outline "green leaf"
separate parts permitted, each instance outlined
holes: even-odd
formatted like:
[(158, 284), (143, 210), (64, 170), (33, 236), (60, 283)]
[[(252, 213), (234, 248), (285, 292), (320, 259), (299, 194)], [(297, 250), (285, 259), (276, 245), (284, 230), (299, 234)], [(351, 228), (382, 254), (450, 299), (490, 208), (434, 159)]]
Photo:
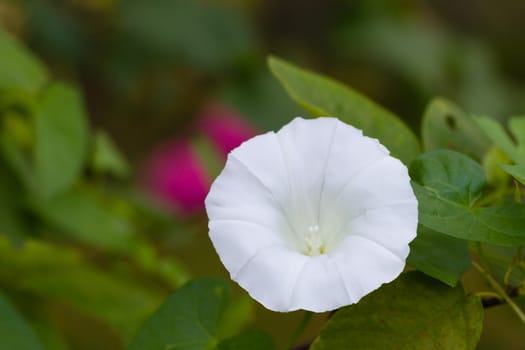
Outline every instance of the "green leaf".
[(65, 335), (63, 334), (64, 330), (56, 323), (56, 320), (51, 320), (52, 317), (44, 311), (43, 313), (40, 307), (37, 313), (33, 309), (30, 318), (31, 316), (31, 325), (43, 345), (44, 349), (55, 350), (71, 350)]
[(484, 131), (493, 143), (500, 148), (512, 158), (514, 159), (516, 155), (515, 150), (515, 145), (507, 134), (503, 127), (495, 120), (491, 118), (485, 117), (476, 117), (475, 120), (483, 131)]
[(23, 317), (7, 299), (7, 298), (0, 293), (0, 343), (3, 349), (30, 350), (35, 350), (44, 349), (40, 341), (37, 337), (35, 333)]
[(114, 144), (106, 132), (100, 130), (95, 133), (93, 140), (93, 147), (91, 159), (91, 165), (95, 172), (102, 173), (108, 173), (117, 177), (122, 178), (128, 177), (130, 173), (130, 169), (125, 159), (118, 149)]
[(419, 153), (420, 149), (417, 138), (411, 130), (395, 115), (354, 90), (340, 83), (323, 76), (302, 69), (275, 57), (270, 57), (268, 63), (272, 72), (282, 84), (290, 96), (307, 111), (314, 116), (331, 116), (336, 117), (363, 130), (365, 135), (379, 139), (391, 152), (393, 156), (397, 157), (407, 165)]
[(22, 213), (19, 212), (19, 203), (15, 203), (16, 199), (8, 195), (0, 189), (0, 236), (4, 235), (9, 238), (12, 243), (17, 245), (21, 244), (24, 236), (28, 233), (28, 229)]
[(17, 89), (28, 92), (35, 92), (42, 87), (47, 79), (47, 73), (44, 66), (25, 48), (15, 39), (1, 29), (0, 30), (0, 89)]
[(217, 331), (223, 314), (230, 300), (230, 290), (226, 281), (218, 279), (198, 279), (190, 282), (175, 292), (144, 325), (130, 346), (129, 350), (158, 349), (176, 349), (187, 350), (212, 349), (218, 344)]
[(494, 145), (489, 148), (482, 161), (482, 165), (487, 179), (488, 184), (492, 185), (496, 189), (500, 189), (503, 196), (508, 186), (509, 174), (502, 169), (502, 165), (510, 164), (513, 161), (501, 149)]
[[(497, 281), (506, 281), (505, 283), (509, 286), (520, 286), (525, 287), (523, 284), (525, 281), (525, 269), (519, 268), (519, 260), (523, 261), (523, 253), (521, 247), (506, 247), (490, 245), (483, 245), (483, 254), (486, 260), (490, 265), (490, 272)], [(513, 268), (509, 271), (510, 265)]]
[(244, 350), (248, 349), (253, 350), (273, 350), (277, 349), (273, 340), (273, 339), (266, 334), (262, 332), (258, 331), (246, 331), (234, 337), (224, 340), (217, 345), (217, 350)]
[(453, 103), (444, 99), (435, 98), (428, 106), (424, 114), (422, 122), (422, 134), (423, 144), (425, 151), (429, 151), (441, 149), (447, 149), (459, 151), (477, 160), (481, 160), (488, 149), (490, 145), (490, 141), (472, 118)]
[(35, 148), (35, 166), (36, 186), (35, 191), (43, 196), (50, 197), (64, 190), (77, 180), (81, 172), (85, 160), (87, 145), (87, 119), (80, 93), (74, 88), (63, 84), (55, 83), (45, 90), (41, 99), (40, 104), (35, 116), (36, 143)]
[(509, 129), (517, 143), (517, 153), (524, 157), (525, 157), (525, 116), (520, 117), (513, 117), (509, 119), (508, 123)]
[(6, 162), (16, 175), (18, 180), (20, 180), (24, 185), (24, 190), (29, 189), (33, 191), (36, 191), (37, 186), (35, 181), (34, 170), (25, 154), (15, 143), (11, 136), (0, 131), (0, 146)]
[(454, 288), (462, 275), (470, 266), (470, 259), (467, 242), (435, 231), (420, 225), (418, 228), (417, 237), (410, 243), (410, 253), (407, 259), (407, 263), (418, 270), (447, 284)]
[(480, 197), (486, 184), (481, 166), (473, 160), (462, 154), (452, 151), (443, 150), (425, 153), (421, 155), (412, 162), (409, 171), (412, 181), (412, 186), (419, 202), (419, 224), (454, 237), (499, 245), (517, 245), (525, 243), (525, 205), (517, 203), (505, 203), (489, 207), (476, 207), (476, 202)]
[(525, 167), (521, 165), (515, 165), (499, 164), (500, 168), (523, 184), (525, 185)]
[(312, 345), (310, 350), (337, 350), (341, 349), (368, 350), (398, 349), (403, 350), (438, 350), (455, 349), (474, 350), (480, 336), (483, 317), (483, 309), (478, 296), (465, 296), (462, 286), (452, 288), (438, 281), (417, 272), (404, 273), (396, 280), (367, 296), (357, 304), (340, 309), (328, 322)]
[(254, 320), (255, 316), (255, 313), (253, 305), (253, 300), (248, 294), (241, 294), (236, 300), (228, 305), (221, 319), (221, 323), (217, 330), (217, 334), (220, 339), (232, 337), (246, 324)]
[(0, 238), (0, 284), (39, 299), (64, 304), (109, 325), (125, 339), (129, 339), (136, 331), (145, 318), (159, 305), (161, 300), (159, 290), (145, 288), (144, 283), (130, 282), (127, 278), (117, 275), (110, 275), (108, 267), (103, 270), (94, 267), (75, 250), (52, 245), (40, 240), (26, 240), (22, 249), (15, 248), (7, 240)]
[(135, 244), (133, 233), (134, 227), (129, 220), (116, 212), (112, 205), (111, 198), (104, 198), (88, 188), (78, 187), (49, 199), (33, 198), (30, 203), (31, 208), (58, 233), (69, 236), (78, 241), (90, 244), (100, 248), (104, 248), (116, 251), (126, 251)]
[[(39, 196), (50, 197), (67, 189), (80, 175), (83, 167), (87, 143), (87, 121), (79, 92), (75, 89), (63, 84), (55, 83), (48, 87), (32, 104), (29, 114), (31, 114), (30, 125), (24, 126), (33, 133), (30, 138), (34, 140), (29, 147), (20, 144), (19, 137), (8, 130), (2, 130), (0, 137), (1, 147), (7, 162), (25, 184), (30, 191)], [(13, 121), (19, 119), (19, 126), (23, 125), (23, 118), (12, 118)]]
[[(10, 100), (9, 102), (10, 97), (7, 97), (5, 108), (2, 112), (2, 102), (0, 102), (0, 115), (3, 123), (2, 128), (4, 133), (9, 134), (16, 145), (25, 150), (31, 149), (32, 146), (33, 148), (35, 136), (31, 119), (26, 116), (31, 113), (31, 107), (27, 107), (32, 103), (29, 101), (16, 101)], [(2, 97), (6, 97), (7, 94), (2, 94)], [(18, 112), (14, 110), (19, 109)]]
[(508, 123), (509, 128), (516, 142), (514, 142), (499, 123), (491, 118), (483, 117), (477, 117), (476, 121), (496, 146), (505, 152), (513, 161), (515, 165), (500, 164), (500, 167), (506, 172), (515, 178), (523, 184), (525, 184), (525, 117), (515, 117), (510, 119)]
[(412, 180), (416, 183), (428, 189), (429, 195), (437, 195), (445, 201), (455, 204), (456, 203), (464, 207), (472, 207), (475, 201), (481, 196), (481, 192), (485, 184), (485, 179), (482, 167), (470, 158), (460, 153), (451, 151), (441, 150), (424, 153), (413, 161), (410, 167), (410, 175)]
[(131, 252), (126, 252), (142, 273), (143, 272), (150, 278), (157, 277), (172, 288), (178, 288), (190, 279), (190, 275), (185, 265), (174, 255), (166, 256), (160, 256), (155, 246), (145, 241), (139, 241)]
[(12, 243), (20, 245), (25, 235), (28, 234), (27, 219), (22, 211), (22, 205), (20, 202), (20, 196), (22, 187), (14, 178), (1, 161), (0, 162), (0, 236), (4, 235), (10, 239)]

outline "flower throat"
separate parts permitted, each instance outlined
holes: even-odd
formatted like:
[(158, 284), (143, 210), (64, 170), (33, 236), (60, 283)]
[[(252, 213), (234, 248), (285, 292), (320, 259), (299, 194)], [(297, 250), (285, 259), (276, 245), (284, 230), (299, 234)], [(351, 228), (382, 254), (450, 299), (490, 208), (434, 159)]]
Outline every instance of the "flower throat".
[(304, 241), (306, 246), (304, 253), (306, 255), (312, 256), (312, 257), (324, 254), (326, 252), (326, 248), (320, 233), (319, 230), (320, 229), (318, 225), (312, 225), (308, 227), (308, 228), (306, 233), (304, 237)]

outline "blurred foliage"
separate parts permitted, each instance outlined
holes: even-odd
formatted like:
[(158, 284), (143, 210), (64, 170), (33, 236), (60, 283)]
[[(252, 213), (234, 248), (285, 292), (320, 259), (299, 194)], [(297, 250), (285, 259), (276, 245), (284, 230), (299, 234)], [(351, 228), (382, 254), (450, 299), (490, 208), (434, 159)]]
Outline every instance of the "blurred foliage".
[(0, 322), (0, 332), (2, 340), (2, 346), (14, 349), (29, 350), (33, 350), (44, 349), (32, 329), (18, 312), (5, 297), (0, 294), (0, 310), (2, 314), (2, 322)]
[(440, 95), (458, 101), (461, 106), (474, 113), (481, 113), (501, 118), (523, 109), (523, 83), (502, 75), (495, 52), (491, 50), (488, 43), (464, 34), (446, 26), (446, 19), (440, 19), (438, 13), (432, 11), (432, 3), (427, 6), (422, 2), (401, 2), (395, 5), (388, 5), (386, 1), (374, 1), (372, 2), (356, 2), (354, 20), (341, 25), (334, 36), (334, 44), (341, 48), (337, 51), (340, 59), (349, 60), (358, 64), (373, 64), (375, 71), (371, 74), (387, 74), (389, 80), (395, 79), (388, 92), (395, 96), (400, 82), (416, 100), (410, 104), (419, 107), (433, 96)]
[[(41, 64), (7, 33), (0, 32), (0, 51), (9, 53), (1, 59), (15, 61), (2, 66), (0, 95), (1, 137), (0, 168), (1, 208), (0, 235), (0, 287), (6, 294), (15, 296), (18, 301), (27, 300), (32, 310), (30, 317), (35, 320), (59, 317), (59, 307), (52, 309), (47, 308), (48, 303), (61, 305), (110, 328), (117, 343), (126, 344), (143, 321), (160, 303), (164, 294), (185, 282), (189, 276), (186, 268), (172, 254), (168, 257), (160, 256), (155, 246), (164, 239), (161, 231), (152, 238), (150, 233), (163, 227), (166, 233), (178, 225), (171, 216), (165, 215), (142, 199), (132, 199), (128, 193), (134, 191), (117, 178), (125, 178), (129, 170), (124, 158), (104, 133), (90, 133), (81, 95), (76, 87), (61, 82), (49, 81), (48, 74)], [(58, 337), (48, 336), (48, 328), (55, 333), (54, 327), (42, 325), (36, 327), (44, 332), (42, 341), (54, 342), (64, 336), (74, 348), (78, 334), (64, 334)], [(87, 155), (91, 144), (94, 149), (92, 161)], [(18, 341), (33, 341), (29, 337), (24, 340), (12, 339), (14, 345)]]
[(525, 184), (525, 117), (514, 117), (510, 119), (509, 118), (508, 127), (511, 133), (514, 138), (515, 142), (508, 136), (502, 126), (490, 119), (485, 117), (486, 118), (477, 118), (476, 121), (496, 146), (500, 148), (514, 163), (513, 165), (501, 164), (500, 168), (523, 184)]
[[(204, 257), (188, 249), (205, 249), (191, 242), (202, 242), (206, 224), (203, 216), (181, 218), (151, 202), (139, 189), (141, 164), (156, 142), (171, 137), (196, 135), (196, 117), (205, 105), (218, 100), (236, 110), (261, 131), (275, 130), (303, 111), (292, 102), (264, 66), (269, 52), (302, 63), (352, 86), (388, 108), (371, 106), (377, 114), (399, 116), (409, 125), (400, 124), (394, 136), (389, 128), (377, 135), (396, 144), (407, 161), (419, 153), (411, 131), (421, 129), (424, 152), (444, 148), (461, 152), (483, 163), (489, 190), (494, 190), (496, 201), (509, 197), (509, 176), (522, 180), (520, 139), (510, 140), (504, 129), (497, 135), (484, 133), (470, 113), (493, 116), (505, 124), (507, 116), (518, 115), (525, 110), (525, 71), (521, 63), (525, 57), (525, 42), (521, 40), (523, 4), (511, 0), (452, 2), (441, 1), (333, 0), (323, 2), (239, 0), (6, 0), (0, 1), (0, 244), (0, 309), (16, 322), (16, 333), (2, 323), (0, 334), (51, 349), (123, 348), (162, 301), (197, 272), (213, 270), (208, 264), (217, 257)], [(430, 228), (412, 245), (411, 265), (453, 286), (467, 267), (464, 242), (438, 236)], [(230, 317), (239, 321), (223, 338), (234, 336), (254, 315), (251, 300), (235, 297)], [(359, 99), (352, 90), (333, 88), (334, 103), (350, 108), (344, 114), (353, 123), (359, 120)], [(301, 103), (317, 113), (337, 113), (336, 109), (301, 90), (305, 85), (301, 82), (288, 88)], [(490, 247), (487, 251), (501, 264), (495, 273), (502, 279), (515, 251)], [(263, 344), (267, 336), (256, 332), (222, 341), (221, 348), (234, 348), (258, 338)], [(286, 333), (278, 322), (269, 326), (280, 344)], [(441, 265), (443, 254), (463, 262), (458, 265)], [(521, 281), (518, 268), (507, 276), (513, 284)], [(519, 334), (504, 343), (509, 349), (521, 339)], [(211, 159), (209, 166), (222, 163), (224, 159)], [(352, 109), (345, 101), (357, 101)]]
[[(251, 342), (258, 342), (261, 338), (259, 333), (252, 334), (246, 339), (246, 335), (240, 335), (241, 340), (235, 340), (239, 337), (228, 338), (239, 331), (235, 327), (231, 329), (232, 324), (239, 326), (245, 321), (246, 315), (236, 313), (236, 307), (232, 308), (230, 303), (231, 292), (226, 282), (219, 279), (196, 279), (176, 291), (156, 312), (144, 325), (134, 340), (129, 349), (159, 349), (173, 347), (199, 350), (220, 348), (231, 346), (221, 345), (223, 338), (228, 343), (239, 341), (239, 345)], [(270, 349), (265, 344), (261, 349)], [(268, 344), (272, 345), (271, 338)], [(264, 337), (262, 341), (268, 341)]]

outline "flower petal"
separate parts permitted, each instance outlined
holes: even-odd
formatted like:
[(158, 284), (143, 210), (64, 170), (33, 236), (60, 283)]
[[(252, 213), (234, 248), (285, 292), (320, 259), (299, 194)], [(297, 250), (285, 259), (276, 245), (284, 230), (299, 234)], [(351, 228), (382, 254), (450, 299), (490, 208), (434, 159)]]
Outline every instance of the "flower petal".
[(218, 253), (222, 262), (230, 273), (233, 280), (241, 268), (254, 256), (262, 249), (271, 246), (284, 246), (285, 244), (280, 236), (271, 228), (247, 221), (233, 220), (214, 220), (209, 223), (210, 234), (214, 247)]
[(401, 204), (392, 206), (369, 210), (364, 214), (357, 218), (349, 222), (346, 228), (348, 235), (355, 235), (360, 236), (377, 243), (403, 260), (408, 256), (409, 250), (408, 243), (414, 239), (416, 235), (417, 225), (417, 207), (411, 204)]
[(261, 225), (274, 228), (274, 232), (288, 233), (282, 237), (289, 242), (294, 239), (285, 209), (280, 203), (288, 196), (287, 174), (283, 164), (275, 155), (280, 153), (280, 148), (274, 133), (268, 133), (256, 137), (244, 143), (230, 154), (221, 175), (216, 179), (205, 201), (207, 213), (211, 223), (214, 219), (227, 220), (236, 220), (257, 223)]
[(320, 211), (320, 198), (323, 190), (328, 159), (333, 145), (336, 130), (339, 120), (332, 118), (326, 118), (308, 119), (296, 118), (291, 122), (284, 126), (277, 134), (290, 179), (290, 193), (285, 205), (290, 208), (290, 219), (293, 225), (301, 231), (312, 225), (317, 223)]
[(403, 201), (408, 201), (416, 205), (418, 205), (411, 186), (407, 168), (397, 159), (390, 157), (386, 157), (376, 162), (362, 171), (350, 181), (352, 187), (357, 188), (366, 188), (375, 195), (375, 198), (386, 205)]
[(335, 309), (352, 303), (353, 301), (347, 291), (343, 280), (334, 261), (328, 255), (324, 254), (316, 257), (310, 258), (303, 268), (298, 278), (294, 288), (294, 293), (292, 298), (292, 302), (287, 311), (292, 311), (300, 309), (304, 309), (316, 312), (323, 312)]
[(410, 185), (410, 179), (406, 168), (399, 160), (389, 157), (378, 160), (353, 178), (344, 188), (333, 205), (347, 214), (347, 219), (341, 226), (337, 228), (338, 238), (342, 239), (351, 234), (357, 234), (368, 237), (377, 242), (384, 242), (385, 246), (404, 259), (408, 254), (408, 243), (415, 238), (417, 226), (417, 201)]
[[(377, 206), (378, 199), (373, 194), (373, 190), (365, 186), (352, 186), (352, 180), (367, 169), (382, 160), (390, 158), (388, 150), (375, 139), (363, 136), (362, 131), (337, 120), (337, 127), (335, 131), (333, 143), (330, 154), (328, 155), (325, 173), (324, 186), (320, 201), (320, 225), (330, 231), (337, 231), (341, 223), (339, 222), (341, 216), (350, 217), (358, 215), (362, 212), (363, 207)], [(353, 205), (342, 207), (340, 201)]]
[(291, 311), (290, 306), (292, 302), (294, 287), (299, 274), (305, 265), (311, 258), (304, 255), (293, 252), (286, 248), (279, 246), (270, 246), (257, 252), (247, 264), (237, 273), (236, 280), (242, 287), (248, 291), (251, 296), (262, 304), (267, 308), (274, 311)]
[(285, 162), (283, 158), (280, 145), (275, 133), (270, 132), (265, 134), (255, 137), (245, 142), (239, 147), (235, 149), (229, 154), (227, 164), (235, 160), (245, 167), (245, 172), (255, 178), (263, 188), (270, 192), (272, 196), (280, 207), (286, 201), (289, 195), (289, 180)]
[(330, 256), (336, 266), (343, 280), (352, 303), (356, 303), (364, 296), (378, 288), (384, 283), (387, 283), (393, 280), (402, 272), (406, 262), (384, 247), (372, 241), (357, 235), (350, 235), (341, 243), (339, 249)]

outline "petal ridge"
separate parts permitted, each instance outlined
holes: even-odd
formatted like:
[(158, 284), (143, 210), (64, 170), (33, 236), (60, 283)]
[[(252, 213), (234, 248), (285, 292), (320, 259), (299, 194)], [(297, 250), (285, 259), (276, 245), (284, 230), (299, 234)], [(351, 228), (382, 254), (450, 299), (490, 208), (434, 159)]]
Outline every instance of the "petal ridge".
[(276, 247), (280, 247), (282, 245), (274, 243), (260, 248), (240, 267), (237, 270), (232, 276), (232, 279), (237, 280), (237, 276), (259, 255), (266, 250), (270, 248)]
[(355, 303), (355, 299), (357, 299), (351, 294), (349, 289), (343, 276), (337, 263), (336, 262), (332, 262), (336, 269), (336, 271), (339, 277), (344, 288), (344, 290), (348, 297), (350, 301), (350, 305), (351, 304)]
[(289, 216), (286, 212), (283, 206), (280, 202), (275, 196), (273, 192), (255, 173), (241, 160), (233, 154), (230, 156), (241, 165), (246, 171), (246, 173), (253, 177), (257, 182), (261, 184), (262, 187), (266, 189), (271, 196), (275, 203), (279, 208), (290, 230), (297, 236), (298, 235), (290, 221)]
[(244, 219), (240, 219), (230, 218), (224, 219), (217, 218), (209, 220), (211, 225), (214, 222), (236, 222), (250, 224), (262, 227), (270, 230), (274, 230), (275, 228), (265, 224), (261, 223), (262, 222), (251, 221)]
[(322, 181), (319, 195), (318, 204), (318, 210), (317, 221), (320, 222), (321, 218), (323, 193), (324, 194), (327, 175), (327, 170), (330, 158), (332, 154), (333, 145), (335, 144), (336, 133), (339, 122), (338, 120), (335, 120), (331, 135), (331, 139), (330, 144), (328, 148), (327, 156), (325, 158), (324, 168), (322, 174)]
[(361, 239), (366, 240), (381, 248), (381, 249), (386, 251), (390, 254), (398, 259), (404, 263), (405, 261), (406, 260), (402, 258), (393, 252), (388, 248), (382, 244), (376, 241), (375, 240), (360, 234), (352, 234), (352, 236)]
[(337, 236), (347, 227), (350, 222), (358, 219), (366, 215), (370, 212), (376, 210), (389, 208), (394, 207), (414, 204), (413, 201), (398, 201), (400, 202), (392, 203), (387, 203), (389, 204), (384, 203), (376, 207), (367, 208), (362, 211), (358, 214), (353, 216), (348, 217), (348, 219), (342, 223), (342, 224), (336, 231), (335, 237), (336, 236)]
[(293, 305), (293, 301), (296, 293), (297, 293), (297, 289), (299, 282), (300, 279), (305, 270), (307, 265), (312, 262), (312, 259), (307, 259), (301, 268), (295, 279), (294, 286), (290, 294), (290, 299), (288, 305)]
[(356, 177), (365, 171), (374, 166), (378, 163), (382, 161), (387, 160), (391, 157), (387, 155), (384, 155), (383, 157), (376, 159), (360, 169), (350, 177), (346, 183), (341, 187), (334, 201), (338, 201), (343, 193), (347, 186), (349, 186)]

